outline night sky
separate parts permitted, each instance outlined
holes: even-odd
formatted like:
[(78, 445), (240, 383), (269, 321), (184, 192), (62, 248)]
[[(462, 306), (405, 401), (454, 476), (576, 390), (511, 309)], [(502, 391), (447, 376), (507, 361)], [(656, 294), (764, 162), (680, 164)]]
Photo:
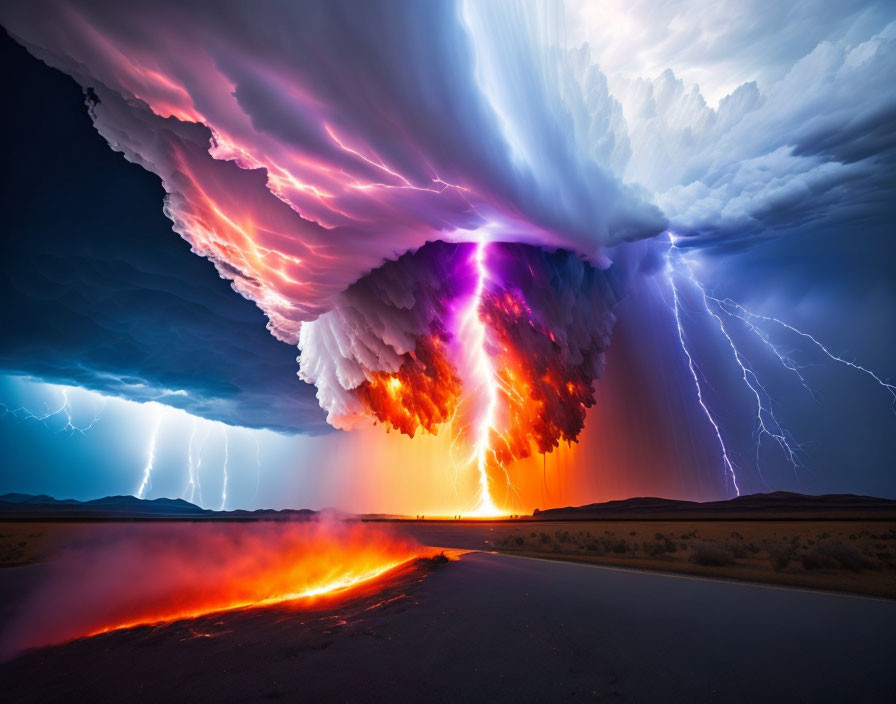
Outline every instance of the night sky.
[[(714, 45), (697, 57), (673, 36), (654, 53), (640, 52), (642, 66), (622, 65), (622, 49), (612, 42), (590, 56), (611, 79), (606, 106), (586, 105), (614, 125), (587, 157), (602, 165), (593, 175), (570, 146), (570, 157), (549, 157), (548, 177), (522, 178), (520, 162), (504, 173), (500, 153), (464, 158), (431, 152), (461, 171), (476, 164), (496, 212), (507, 202), (525, 203), (513, 216), (557, 232), (543, 244), (581, 250), (591, 209), (611, 208), (601, 251), (619, 268), (634, 260), (630, 289), (618, 307), (606, 364), (579, 444), (547, 457), (555, 502), (582, 503), (639, 494), (712, 499), (733, 495), (713, 429), (697, 401), (695, 385), (676, 332), (667, 264), (669, 231), (709, 296), (738, 302), (764, 320), (765, 340), (736, 317), (723, 317), (727, 331), (749, 369), (744, 373), (679, 263), (677, 284), (685, 336), (708, 405), (739, 476), (741, 493), (775, 490), (896, 496), (896, 396), (882, 384), (896, 375), (896, 192), (896, 95), (886, 82), (896, 64), (896, 11), (882, 3), (812, 14), (806, 2), (775, 30), (731, 33), (725, 52)], [(279, 329), (269, 332), (270, 298), (239, 295), (218, 269), (172, 230), (159, 177), (112, 150), (91, 122), (81, 86), (4, 35), (4, 243), (0, 351), (0, 435), (4, 452), (0, 489), (86, 498), (138, 491), (151, 437), (159, 440), (147, 496), (183, 496), (213, 508), (309, 506), (412, 513), (449, 508), (442, 500), (449, 472), (441, 463), (445, 438), (404, 438), (372, 427), (348, 432), (329, 427), (312, 385), (299, 380), (296, 341)], [(412, 248), (408, 239), (348, 253), (344, 268), (327, 256), (319, 293), (299, 300), (302, 306), (339, 310), (338, 290), (369, 272), (368, 258), (384, 260)], [(757, 449), (756, 403), (742, 379), (762, 378), (766, 404), (797, 454), (796, 467), (771, 435)], [(284, 111), (242, 85), (240, 97), (258, 132), (285, 140), (283, 124), (262, 123)], [(546, 178), (567, 178), (566, 168), (603, 194), (585, 207), (576, 192), (558, 209)], [(526, 511), (542, 503), (542, 459), (538, 455), (515, 468)], [(545, 115), (532, 113), (533, 130), (552, 137), (539, 147), (518, 130), (515, 150), (557, 153), (564, 132)], [(874, 372), (882, 380), (825, 356), (816, 345), (766, 318), (777, 318), (816, 337), (834, 355)], [(393, 201), (410, 233), (430, 201)], [(2, 20), (14, 34), (42, 26), (21, 6)], [(471, 214), (440, 203), (439, 225)], [(467, 19), (476, 52), (488, 20)], [(206, 492), (198, 497), (188, 478), (198, 464)], [(515, 221), (506, 223), (523, 243), (538, 238)], [(800, 43), (790, 40), (787, 27), (804, 17)], [(501, 94), (492, 105), (509, 109), (520, 96)], [(420, 12), (422, 26), (436, 26), (439, 15)], [(363, 135), (364, 115), (345, 119)], [(777, 352), (792, 360), (797, 372), (779, 363)], [(233, 39), (232, 57), (250, 50)], [(435, 126), (415, 143), (423, 150)], [(596, 35), (569, 38), (596, 43), (602, 36)], [(700, 81), (707, 104), (691, 85)], [(478, 75), (480, 92), (492, 84)]]

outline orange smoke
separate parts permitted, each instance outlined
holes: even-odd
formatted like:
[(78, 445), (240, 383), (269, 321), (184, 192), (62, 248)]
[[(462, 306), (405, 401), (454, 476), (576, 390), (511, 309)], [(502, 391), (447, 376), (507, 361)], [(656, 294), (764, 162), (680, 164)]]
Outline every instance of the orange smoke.
[(419, 339), (415, 350), (405, 355), (406, 360), (396, 373), (378, 372), (371, 379), (358, 387), (357, 392), (365, 407), (380, 421), (412, 438), (420, 427), (430, 433), (436, 433), (437, 426), (449, 420), (457, 406), (461, 391), (461, 383), (454, 368), (447, 358), (445, 352), (446, 343), (444, 335), (435, 334)]
[(49, 644), (123, 628), (180, 620), (218, 612), (305, 599), (346, 590), (380, 576), (424, 553), (425, 549), (383, 527), (356, 522), (319, 520), (305, 522), (141, 525), (135, 526), (93, 526), (84, 540), (78, 540), (59, 550), (58, 557), (48, 564), (48, 580), (34, 591), (2, 639), (0, 654), (7, 656), (24, 648)]

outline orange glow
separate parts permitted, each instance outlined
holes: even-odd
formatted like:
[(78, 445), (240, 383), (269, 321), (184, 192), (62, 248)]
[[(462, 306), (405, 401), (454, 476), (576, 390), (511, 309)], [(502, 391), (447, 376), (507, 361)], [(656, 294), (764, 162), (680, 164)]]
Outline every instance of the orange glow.
[(455, 370), (445, 356), (445, 343), (441, 336), (435, 334), (420, 339), (415, 350), (405, 355), (406, 360), (396, 373), (376, 373), (371, 380), (358, 387), (357, 392), (362, 402), (378, 420), (411, 437), (421, 428), (430, 433), (436, 433), (438, 426), (450, 419), (458, 402), (461, 390), (461, 383)]
[(435, 552), (381, 525), (331, 519), (292, 522), (148, 524), (115, 528), (93, 527), (61, 550), (47, 566), (47, 580), (32, 592), (17, 621), (5, 632), (0, 651), (13, 651), (136, 626), (166, 623), (215, 613), (287, 603), (306, 607), (312, 600), (354, 590), (419, 557)]
[[(389, 557), (362, 555), (351, 566), (335, 566), (319, 581), (313, 580), (297, 591), (285, 591), (265, 597), (230, 600), (224, 597), (191, 607), (177, 608), (171, 611), (161, 610), (139, 617), (134, 620), (107, 625), (88, 634), (88, 636), (145, 625), (156, 625), (195, 618), (210, 614), (267, 606), (345, 592), (376, 579), (413, 559), (415, 555), (384, 561)], [(264, 593), (270, 589), (270, 580), (288, 590), (287, 580), (301, 583), (306, 576), (297, 572), (301, 569), (297, 564), (285, 573), (255, 577), (226, 586), (241, 594), (251, 592)], [(344, 556), (332, 556), (334, 563)], [(322, 555), (322, 559), (327, 559), (331, 556)]]
[(534, 449), (541, 453), (552, 452), (561, 441), (576, 442), (583, 427), (587, 409), (595, 403), (591, 381), (585, 371), (563, 359), (561, 348), (548, 333), (538, 329), (524, 300), (518, 295), (506, 291), (501, 294), (486, 296), (484, 316), (497, 342), (496, 367), (498, 372), (503, 420), (501, 428), (493, 433), (492, 446), (498, 463), (503, 466), (531, 455)]
[(314, 524), (295, 524), (265, 546), (253, 544), (254, 554), (232, 555), (233, 565), (222, 565), (222, 578), (212, 583), (200, 575), (182, 585), (179, 591), (165, 594), (154, 603), (150, 600), (136, 603), (124, 613), (93, 628), (87, 636), (143, 625), (166, 623), (217, 613), (311, 599), (349, 591), (382, 576), (400, 566), (431, 551), (362, 524)]

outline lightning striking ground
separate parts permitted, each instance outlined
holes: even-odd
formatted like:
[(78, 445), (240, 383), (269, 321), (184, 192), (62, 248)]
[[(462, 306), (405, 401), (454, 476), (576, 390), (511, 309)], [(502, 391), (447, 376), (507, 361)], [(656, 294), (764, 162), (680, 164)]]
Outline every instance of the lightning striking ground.
[(670, 235), (670, 262), (674, 254), (676, 262), (680, 264), (687, 279), (699, 294), (703, 308), (706, 314), (715, 320), (730, 349), (741, 374), (744, 384), (755, 399), (756, 407), (756, 442), (755, 449), (757, 470), (761, 476), (760, 457), (762, 438), (767, 436), (777, 443), (791, 467), (796, 471), (802, 467), (798, 454), (799, 450), (777, 418), (771, 403), (771, 397), (755, 371), (743, 355), (730, 334), (723, 319), (710, 305), (712, 298), (695, 275), (686, 258), (682, 256), (681, 251), (676, 247), (674, 237)]
[(225, 510), (227, 498), (229, 459), (229, 433), (225, 427), (224, 434), (224, 452), (223, 475), (222, 492), (221, 499), (220, 510)]
[[(740, 321), (748, 331), (756, 336), (784, 368), (795, 375), (805, 390), (815, 399), (816, 395), (802, 372), (803, 368), (788, 354), (782, 351), (772, 340), (767, 324), (778, 326), (808, 341), (831, 360), (867, 375), (892, 395), (896, 411), (896, 386), (868, 368), (834, 353), (814, 336), (777, 317), (759, 314), (730, 298), (721, 298), (711, 294), (696, 276), (688, 259), (676, 245), (676, 236), (669, 232), (669, 248), (666, 254), (666, 271), (673, 295), (673, 311), (678, 329), (679, 339), (687, 357), (698, 392), (700, 404), (716, 431), (717, 436), (724, 447), (717, 424), (702, 399), (700, 385), (693, 360), (687, 348), (682, 328), (678, 291), (675, 279), (678, 274), (685, 277), (700, 297), (704, 312), (714, 319), (731, 350), (743, 380), (756, 402), (756, 465), (761, 478), (759, 454), (762, 437), (767, 436), (775, 440), (788, 463), (795, 471), (804, 467), (800, 460), (800, 449), (775, 416), (771, 395), (760, 381), (756, 371), (746, 360), (728, 330), (724, 318)], [(731, 471), (730, 462), (723, 451), (726, 468)]]
[(194, 465), (194, 458), (193, 449), (199, 421), (194, 419), (188, 445), (188, 483), (184, 493), (184, 498), (192, 503), (194, 502), (196, 489), (196, 469)]
[(679, 342), (687, 360), (690, 373), (695, 385), (697, 400), (715, 434), (719, 445), (724, 466), (738, 496), (740, 494), (735, 467), (731, 460), (718, 423), (704, 399), (701, 385), (696, 364), (687, 344), (681, 318), (681, 306), (678, 289), (675, 279), (671, 258), (674, 242), (670, 233), (672, 245), (666, 254), (666, 271), (673, 297), (672, 308), (676, 325)]
[(148, 445), (146, 464), (145, 464), (141, 481), (136, 493), (137, 498), (143, 499), (147, 490), (151, 488), (152, 484), (151, 476), (155, 459), (157, 440), (162, 418), (161, 414), (158, 414), (152, 428)]
[(460, 319), (460, 331), (464, 340), (468, 342), (473, 378), (477, 380), (477, 394), (482, 398), (483, 406), (475, 422), (474, 448), (469, 462), (475, 464), (478, 474), (478, 493), (473, 515), (490, 516), (501, 514), (491, 497), (488, 473), (488, 457), (491, 452), (490, 440), (493, 427), (495, 426), (498, 402), (498, 381), (494, 367), (486, 349), (487, 330), (480, 316), (480, 308), (489, 272), (487, 266), (487, 243), (481, 240), (476, 247), (474, 255), (477, 277), (475, 290)]

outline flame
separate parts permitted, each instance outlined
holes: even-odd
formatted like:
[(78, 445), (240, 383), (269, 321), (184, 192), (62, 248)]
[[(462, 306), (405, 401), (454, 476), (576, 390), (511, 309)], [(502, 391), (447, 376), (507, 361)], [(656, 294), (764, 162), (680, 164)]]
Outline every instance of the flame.
[(405, 355), (405, 361), (396, 373), (375, 373), (370, 380), (360, 385), (356, 391), (362, 402), (378, 420), (413, 438), (419, 427), (435, 435), (438, 426), (451, 418), (461, 393), (461, 384), (455, 369), (448, 360), (445, 353), (445, 334), (435, 334), (418, 339), (416, 350)]
[(550, 331), (540, 327), (520, 293), (506, 291), (501, 294), (489, 294), (483, 302), (483, 317), (496, 342), (499, 389), (504, 411), (504, 432), (498, 434), (494, 452), (501, 465), (530, 456), (534, 447), (541, 453), (547, 453), (558, 447), (560, 441), (576, 442), (583, 428), (587, 409), (595, 404), (591, 373), (586, 365), (571, 362)]
[(308, 522), (141, 525), (107, 531), (104, 527), (91, 527), (86, 541), (78, 536), (47, 565), (47, 581), (32, 591), (28, 601), (8, 630), (0, 651), (14, 651), (137, 626), (165, 623), (216, 613), (265, 606), (343, 593), (368, 583), (431, 551), (378, 525), (330, 520), (316, 520)]

